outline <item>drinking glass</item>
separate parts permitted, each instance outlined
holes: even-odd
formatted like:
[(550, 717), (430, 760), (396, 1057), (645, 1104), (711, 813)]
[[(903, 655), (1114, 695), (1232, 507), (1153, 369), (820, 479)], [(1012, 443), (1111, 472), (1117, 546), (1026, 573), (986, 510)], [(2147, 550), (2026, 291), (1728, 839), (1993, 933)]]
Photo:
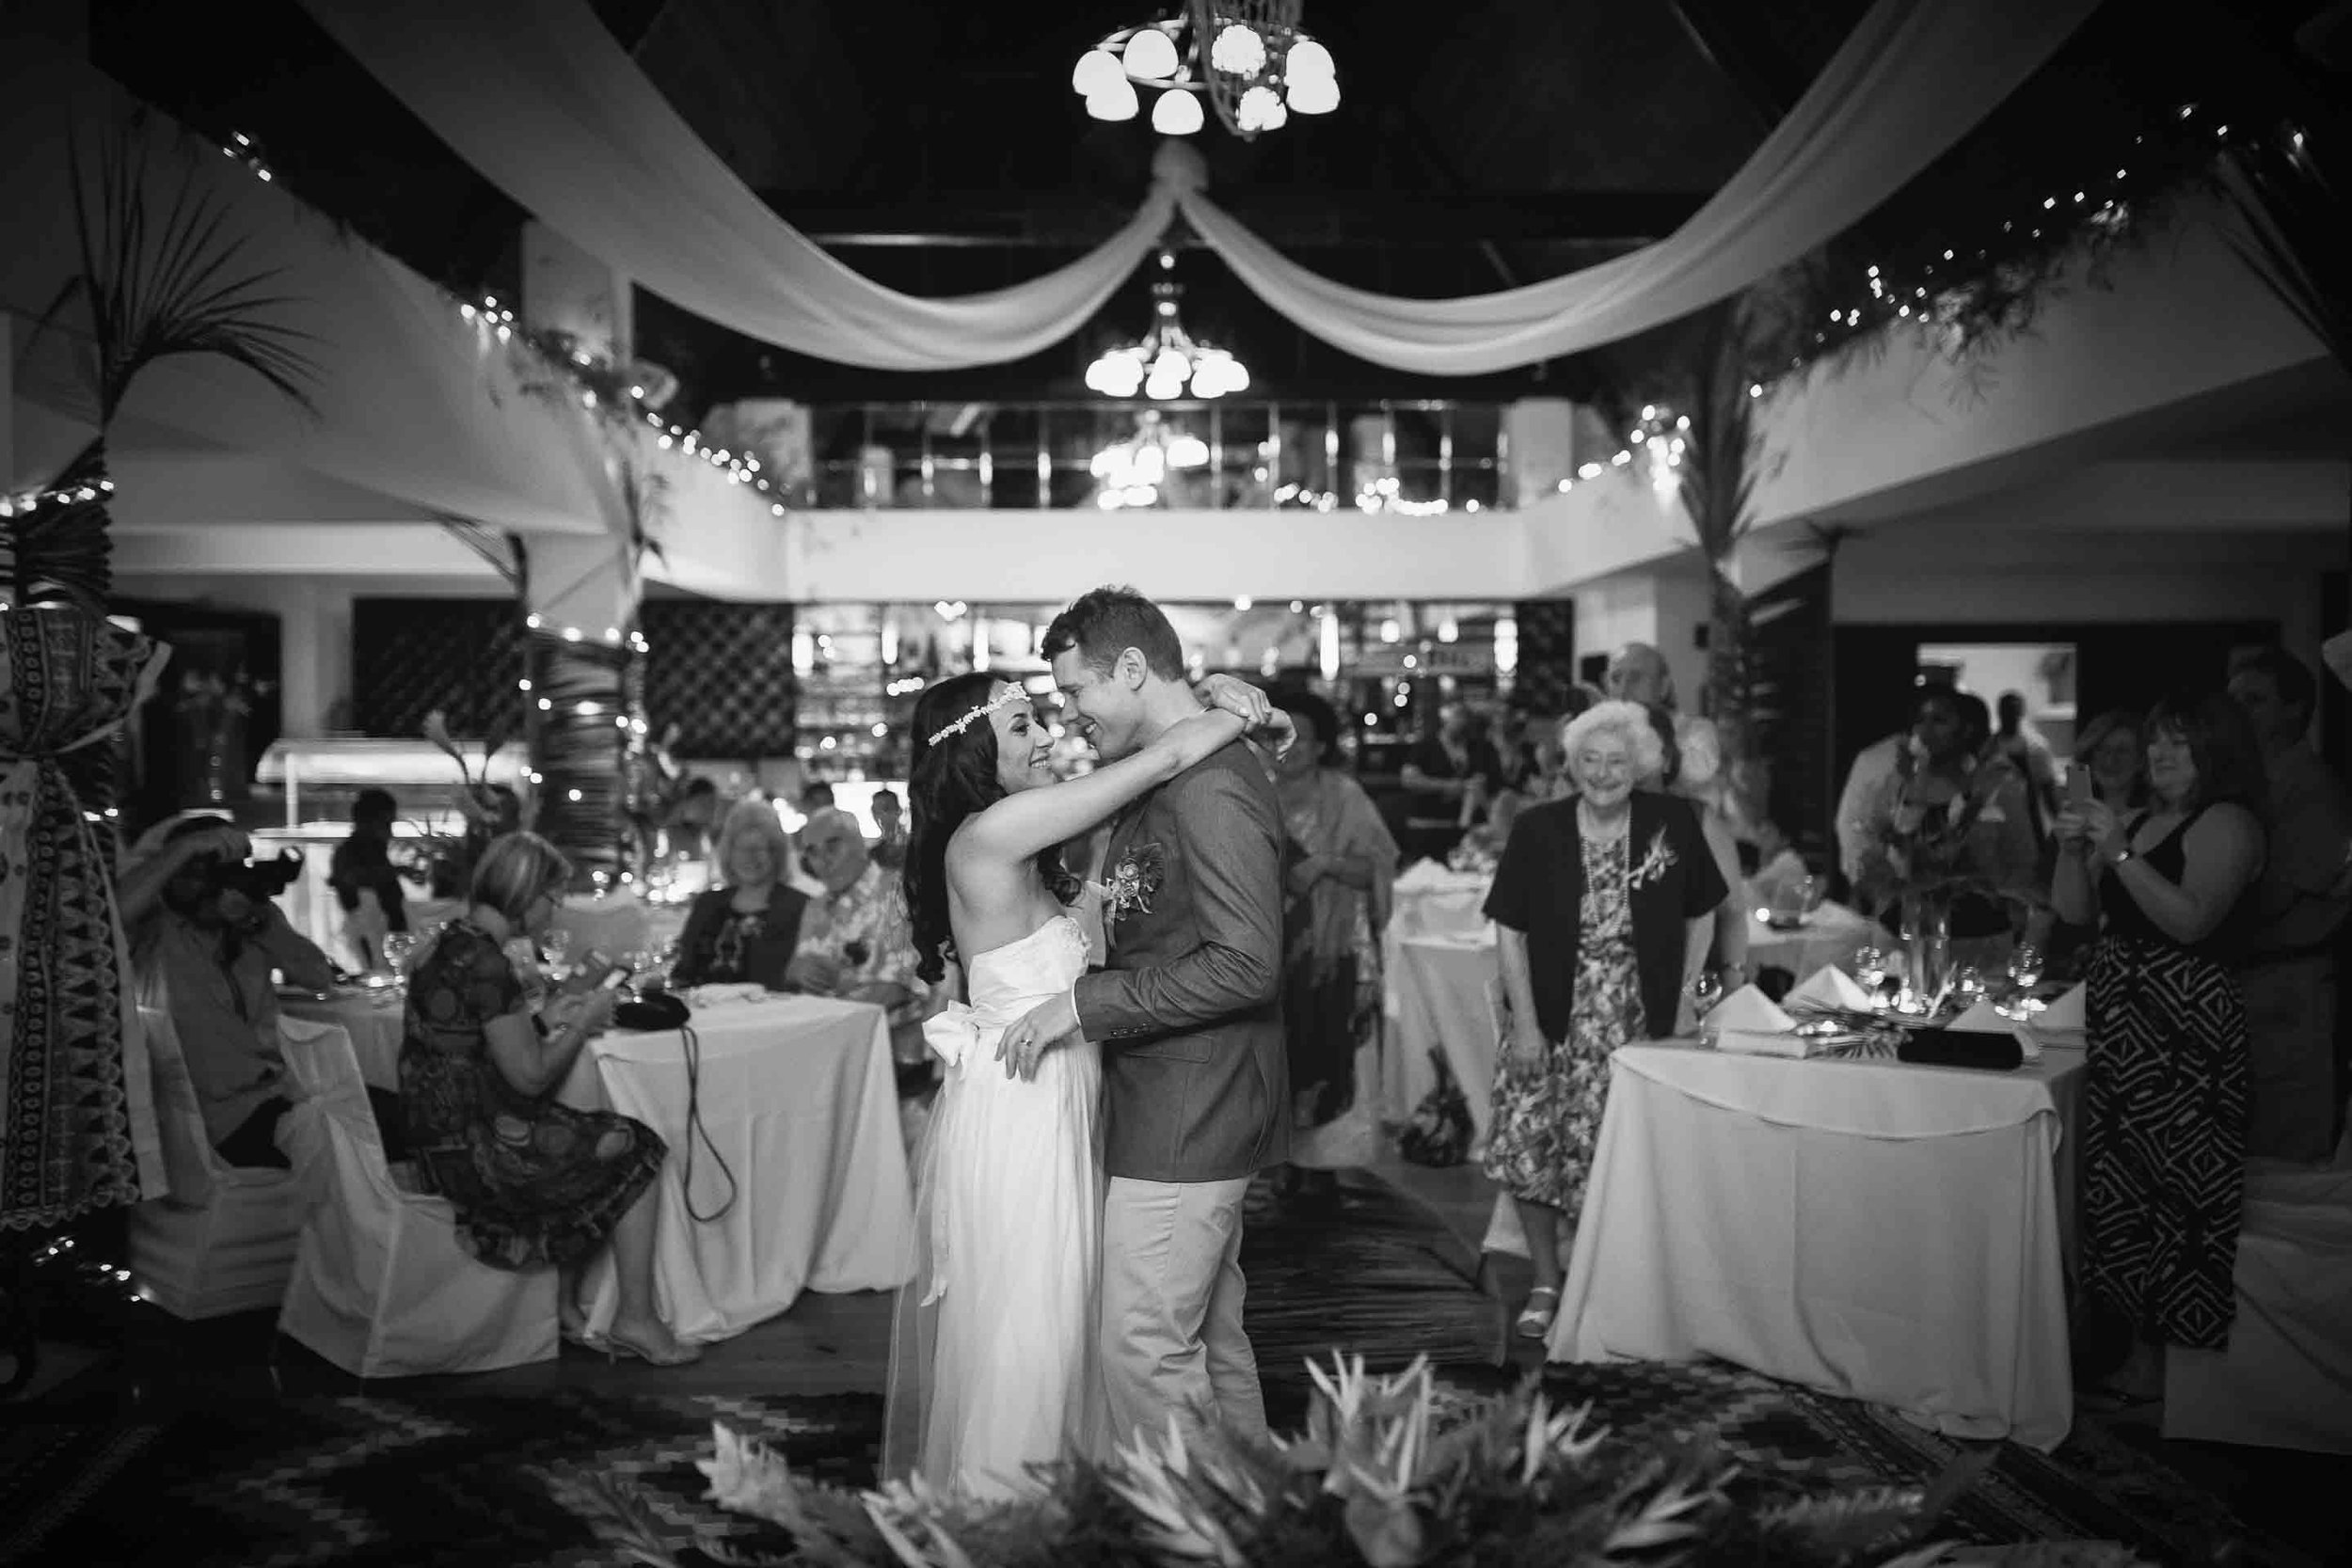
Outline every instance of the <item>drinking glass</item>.
[(1875, 942), (1866, 942), (1857, 947), (1852, 958), (1854, 977), (1864, 990), (1875, 996), (1881, 990), (1887, 976), (1888, 961), (1886, 952)]
[(401, 931), (387, 934), (383, 942), (383, 955), (386, 966), (394, 975), (405, 975), (419, 944), (419, 938), (411, 932)]
[(2013, 989), (2013, 1004), (2016, 1015), (2021, 1016), (2038, 1009), (2039, 1004), (2032, 992), (2042, 977), (2044, 958), (2038, 946), (2029, 942), (2020, 942), (2013, 949), (2007, 972)]
[(1722, 977), (1712, 970), (1701, 971), (1690, 987), (1695, 1018), (1703, 1021), (1711, 1010), (1724, 1000), (1725, 994)]
[(1976, 965), (1965, 965), (1957, 970), (1954, 978), (1954, 991), (1964, 1006), (1972, 1005), (1985, 994), (1987, 988), (1982, 969)]
[(541, 950), (549, 968), (558, 971), (562, 970), (572, 941), (572, 934), (566, 928), (555, 927), (547, 931), (541, 940)]

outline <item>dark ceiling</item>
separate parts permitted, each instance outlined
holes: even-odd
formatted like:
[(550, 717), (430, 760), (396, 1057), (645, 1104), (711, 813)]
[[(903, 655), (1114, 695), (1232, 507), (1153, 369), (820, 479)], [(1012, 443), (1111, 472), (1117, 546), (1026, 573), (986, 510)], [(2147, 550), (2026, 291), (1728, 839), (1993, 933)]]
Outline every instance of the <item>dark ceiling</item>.
[[(1740, 166), (1841, 42), (1867, 0), (1323, 0), (1304, 19), (1340, 62), (1342, 107), (1246, 144), (1212, 126), (1199, 138), (1216, 198), (1308, 266), (1360, 287), (1433, 297), (1495, 290), (1588, 265), (1670, 231)], [(1104, 238), (1134, 211), (1156, 139), (1145, 124), (1089, 121), (1067, 83), (1076, 55), (1105, 32), (1161, 12), (1144, 0), (999, 8), (888, 0), (590, 0), (598, 15), (700, 135), (787, 218), (881, 282), (923, 295), (974, 293), (1050, 270)], [(184, 0), (92, 0), (92, 55), (135, 92), (208, 134), (256, 135), (283, 184), (435, 278), (465, 291), (512, 286), (519, 213), (401, 107), (289, 0), (190, 7)], [(814, 400), (1077, 396), (1082, 367), (1109, 338), (1139, 331), (1148, 307), (1141, 278), (1065, 344), (1019, 365), (923, 376), (847, 370), (745, 341), (641, 293), (640, 351), (678, 370), (695, 402), (771, 394)], [(1242, 290), (1212, 256), (1196, 251), (1183, 262), (1188, 323), (1243, 353), (1266, 396), (1486, 396), (1542, 387), (1575, 391), (1578, 366), (1547, 365), (1475, 382), (1421, 381), (1365, 365), (1304, 337)]]

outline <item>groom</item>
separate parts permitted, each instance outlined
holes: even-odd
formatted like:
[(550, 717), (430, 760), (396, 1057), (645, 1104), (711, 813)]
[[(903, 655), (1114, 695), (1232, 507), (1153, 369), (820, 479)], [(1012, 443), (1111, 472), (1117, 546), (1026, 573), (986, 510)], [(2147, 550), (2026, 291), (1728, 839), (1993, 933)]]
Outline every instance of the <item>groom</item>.
[[(1078, 979), (1070, 995), (1032, 1014), (1037, 1039), (1079, 1033), (1102, 1046), (1107, 1193), (1103, 1229), (1102, 1370), (1111, 1440), (1127, 1442), (1138, 1427), (1164, 1430), (1170, 1415), (1202, 1411), (1241, 1433), (1263, 1440), (1267, 1428), (1253, 1353), (1243, 1329), (1244, 1279), (1238, 1264), (1245, 1196), (1255, 1171), (1286, 1159), (1288, 1086), (1280, 1006), (1280, 816), (1268, 773), (1244, 744), (1236, 741), (1131, 805), (1113, 819), (1103, 871), (1110, 967)], [(1105, 762), (1130, 755), (1201, 706), (1187, 684), (1181, 643), (1163, 611), (1132, 590), (1104, 587), (1081, 596), (1050, 626), (1043, 647), (1073, 719)]]

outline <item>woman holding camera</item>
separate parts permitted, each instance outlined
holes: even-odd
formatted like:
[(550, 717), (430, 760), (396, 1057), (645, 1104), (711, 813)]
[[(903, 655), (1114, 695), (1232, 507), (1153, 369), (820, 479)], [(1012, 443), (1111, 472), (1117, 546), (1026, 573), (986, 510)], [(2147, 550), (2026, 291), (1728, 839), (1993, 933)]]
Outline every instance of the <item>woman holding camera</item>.
[(555, 1100), (587, 1039), (610, 1022), (618, 992), (605, 989), (557, 997), (542, 1007), (505, 949), (515, 938), (536, 939), (554, 918), (572, 873), (567, 860), (543, 838), (518, 831), (491, 841), (474, 871), (469, 913), (448, 926), (411, 972), (400, 1069), (418, 1166), (427, 1186), (453, 1201), (466, 1244), (484, 1263), (513, 1271), (553, 1265), (564, 1271), (563, 1308), (567, 1325), (580, 1321), (574, 1298), (580, 1268), (611, 1242), (621, 1299), (606, 1340), (608, 1351), (668, 1367), (696, 1360), (700, 1349), (678, 1342), (656, 1312), (653, 1277), (654, 1182), (667, 1151), (663, 1141), (642, 1122), (610, 1112), (577, 1110)]

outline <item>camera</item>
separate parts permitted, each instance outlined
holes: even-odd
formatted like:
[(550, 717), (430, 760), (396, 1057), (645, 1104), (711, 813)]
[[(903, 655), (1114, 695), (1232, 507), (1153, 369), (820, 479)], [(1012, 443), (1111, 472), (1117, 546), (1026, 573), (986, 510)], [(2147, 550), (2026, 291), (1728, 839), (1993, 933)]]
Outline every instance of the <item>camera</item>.
[(304, 862), (299, 852), (285, 849), (272, 860), (238, 862), (210, 860), (203, 868), (205, 888), (212, 892), (239, 892), (257, 904), (275, 898), (299, 878)]

